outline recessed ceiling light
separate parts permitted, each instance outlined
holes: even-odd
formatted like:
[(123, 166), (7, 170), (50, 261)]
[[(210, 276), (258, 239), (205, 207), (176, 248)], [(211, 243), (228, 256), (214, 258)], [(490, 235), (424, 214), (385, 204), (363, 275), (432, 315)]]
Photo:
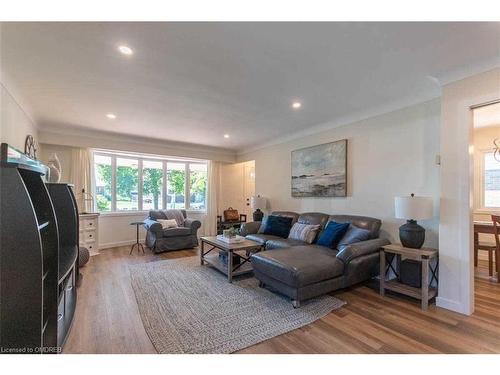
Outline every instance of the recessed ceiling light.
[(118, 48), (118, 49), (122, 54), (127, 55), (131, 55), (133, 54), (133, 50), (129, 47), (124, 45), (120, 45)]
[(293, 109), (297, 109), (301, 108), (302, 104), (300, 103), (302, 102), (296, 101), (292, 103), (292, 107)]
[(112, 113), (108, 113), (107, 115), (106, 113), (106, 117), (109, 119), (114, 119), (112, 120), (116, 119), (117, 116), (116, 115)]
[(224, 134), (224, 138), (228, 139), (230, 137), (229, 134)]

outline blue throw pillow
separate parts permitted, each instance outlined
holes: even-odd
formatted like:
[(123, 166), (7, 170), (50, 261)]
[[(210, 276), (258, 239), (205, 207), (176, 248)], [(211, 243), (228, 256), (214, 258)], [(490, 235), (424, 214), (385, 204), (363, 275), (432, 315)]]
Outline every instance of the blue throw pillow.
[(347, 246), (354, 243), (364, 241), (370, 239), (370, 230), (362, 229), (352, 225), (350, 225), (348, 229), (338, 244), (337, 248), (340, 252)]
[(283, 238), (287, 238), (289, 234), (291, 228), (292, 222), (292, 217), (279, 216), (269, 215), (267, 218), (265, 228), (263, 233), (266, 234), (278, 236)]
[(329, 221), (318, 240), (316, 244), (334, 249), (338, 246), (337, 245), (344, 235), (349, 227), (350, 223), (338, 223), (333, 221)]

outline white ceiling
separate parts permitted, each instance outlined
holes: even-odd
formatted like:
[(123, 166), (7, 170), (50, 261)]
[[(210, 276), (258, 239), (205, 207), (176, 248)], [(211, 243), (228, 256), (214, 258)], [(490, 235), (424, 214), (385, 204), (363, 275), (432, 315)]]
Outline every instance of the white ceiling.
[(500, 127), (500, 103), (497, 103), (485, 106), (474, 109), (473, 113), (474, 119), (473, 118), (474, 127), (476, 128), (491, 127), (496, 126)]
[[(1, 67), (31, 108), (33, 117), (43, 127), (78, 127), (241, 150), (270, 142), (330, 122), (351, 118), (357, 114), (375, 112), (379, 109), (406, 105), (440, 96), (438, 80), (445, 81), (500, 65), (500, 23), (3, 23), (1, 33)], [(126, 44), (134, 50), (133, 56), (126, 57), (116, 51), (119, 44)], [(296, 99), (303, 103), (301, 110), (292, 110), (289, 105)], [(112, 121), (104, 116), (111, 111), (119, 117)], [(225, 133), (231, 134), (229, 139), (222, 138)]]

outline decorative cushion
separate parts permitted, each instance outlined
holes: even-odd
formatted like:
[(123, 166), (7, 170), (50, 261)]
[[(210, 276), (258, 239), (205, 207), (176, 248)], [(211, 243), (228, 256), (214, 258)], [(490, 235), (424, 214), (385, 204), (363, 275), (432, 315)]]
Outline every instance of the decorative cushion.
[(295, 223), (292, 227), (289, 234), (288, 239), (294, 239), (303, 241), (309, 244), (313, 243), (320, 228), (320, 225), (314, 225)]
[(287, 238), (289, 234), (293, 218), (289, 217), (269, 215), (267, 218), (264, 234), (268, 234), (278, 236), (283, 238)]
[(323, 246), (335, 249), (349, 227), (350, 223), (338, 223), (333, 221), (329, 221), (318, 239), (317, 244)]
[(346, 232), (342, 238), (337, 245), (337, 250), (341, 251), (347, 246), (354, 243), (364, 241), (370, 239), (370, 231), (368, 230), (359, 228), (351, 224)]
[(185, 219), (183, 214), (182, 211), (175, 209), (170, 209), (163, 211), (165, 214), (167, 219), (173, 220), (172, 219), (176, 220), (177, 224), (179, 227), (183, 226)]
[(177, 221), (174, 219), (169, 219), (163, 220), (165, 219), (158, 219), (157, 221), (161, 224), (163, 229), (176, 228), (178, 227)]

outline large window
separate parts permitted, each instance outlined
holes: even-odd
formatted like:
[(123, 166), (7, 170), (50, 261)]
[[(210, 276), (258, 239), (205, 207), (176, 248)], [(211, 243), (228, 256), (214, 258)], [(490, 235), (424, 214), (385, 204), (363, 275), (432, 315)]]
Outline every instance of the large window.
[(483, 167), (483, 207), (488, 209), (489, 208), (500, 208), (500, 161), (495, 160), (493, 152), (484, 152)]
[(173, 208), (202, 211), (206, 211), (207, 169), (207, 163), (200, 161), (169, 160), (145, 156), (134, 156), (95, 151), (94, 156), (95, 190), (96, 208), (99, 212), (130, 211)]

